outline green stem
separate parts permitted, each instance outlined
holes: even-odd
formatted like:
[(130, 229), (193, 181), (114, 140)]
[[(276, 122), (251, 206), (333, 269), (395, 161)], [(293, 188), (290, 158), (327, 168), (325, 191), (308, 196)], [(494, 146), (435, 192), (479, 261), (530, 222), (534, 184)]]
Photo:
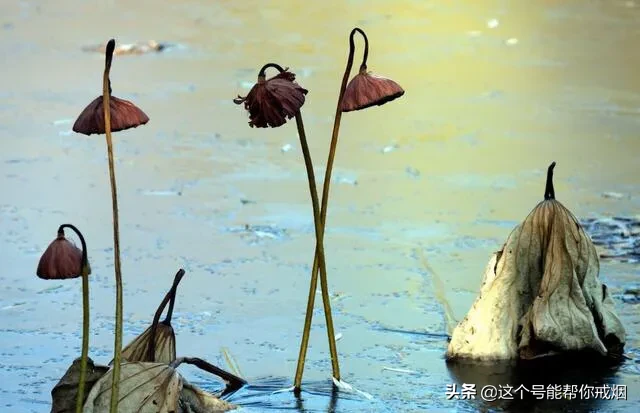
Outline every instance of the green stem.
[[(315, 298), (315, 292), (317, 285), (318, 272), (315, 266), (319, 264), (324, 308), (333, 372), (333, 376), (339, 380), (340, 375), (337, 350), (336, 346), (330, 302), (328, 293), (326, 271), (325, 257), (323, 243), (323, 228), (322, 224), (314, 171), (305, 132), (301, 112), (296, 113), (296, 122), (307, 173), (312, 202), (316, 242), (319, 260), (315, 259), (314, 266), (314, 270), (312, 271), (307, 309), (305, 317), (305, 327), (310, 326)], [(310, 334), (310, 327), (303, 330), (301, 349), (299, 356), (298, 368), (296, 372), (296, 384), (295, 388), (299, 389), (306, 354), (302, 350), (307, 348)]]
[(90, 322), (89, 299), (89, 282), (88, 278), (89, 272), (86, 243), (82, 233), (74, 226), (70, 224), (63, 224), (58, 228), (58, 233), (63, 233), (64, 228), (69, 228), (76, 233), (80, 240), (82, 248), (81, 271), (82, 283), (83, 313), (82, 344), (81, 354), (80, 373), (76, 403), (76, 413), (81, 413), (83, 408), (86, 379), (87, 366), (89, 342), (89, 326)]
[(113, 148), (111, 132), (110, 92), (110, 86), (109, 75), (113, 54), (115, 47), (115, 39), (110, 39), (106, 48), (105, 68), (103, 78), (103, 104), (106, 140), (107, 144), (109, 172), (112, 197), (113, 225), (115, 278), (116, 284), (116, 299), (114, 353), (112, 383), (110, 405), (110, 413), (117, 413), (118, 405), (122, 342), (122, 324), (123, 302), (121, 268), (120, 257), (119, 234), (119, 223), (117, 197), (117, 191), (114, 164)]
[[(364, 32), (358, 28), (354, 28), (350, 34), (349, 40), (350, 48), (347, 63), (343, 77), (338, 99), (328, 159), (325, 174), (323, 186), (321, 214), (321, 223), (320, 238), (323, 239), (326, 222), (326, 219), (331, 176), (336, 150), (342, 112), (341, 105), (348, 81), (352, 67), (355, 49), (354, 38), (355, 33), (359, 33), (364, 37), (365, 43), (365, 48), (361, 68), (366, 67), (366, 60), (368, 56), (368, 40)], [(312, 318), (312, 314), (315, 297), (315, 291), (317, 287), (317, 275), (312, 277), (303, 333), (303, 339), (310, 329)], [(308, 341), (302, 341), (300, 351), (300, 356), (298, 361), (294, 385), (296, 393), (300, 391), (301, 383), (304, 367), (304, 362), (308, 345)], [(312, 274), (316, 274), (318, 270), (320, 252), (319, 248), (320, 244), (317, 243), (315, 253)], [(321, 284), (323, 300), (328, 302), (328, 289), (321, 273)], [(335, 379), (340, 380), (337, 357), (332, 363)], [(327, 328), (333, 330), (333, 326)], [(337, 378), (336, 371), (338, 372)]]

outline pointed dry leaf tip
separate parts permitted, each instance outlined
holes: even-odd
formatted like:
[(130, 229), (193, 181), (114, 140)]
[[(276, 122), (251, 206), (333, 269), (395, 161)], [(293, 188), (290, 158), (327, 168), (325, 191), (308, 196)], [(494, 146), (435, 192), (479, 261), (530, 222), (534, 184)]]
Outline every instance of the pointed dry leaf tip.
[(352, 30), (350, 37), (350, 55), (352, 55), (355, 47), (353, 38), (356, 33), (360, 33), (363, 37), (365, 41), (365, 47), (363, 55), (363, 60), (358, 74), (350, 81), (345, 90), (341, 105), (341, 111), (346, 112), (364, 109), (376, 105), (382, 105), (403, 95), (404, 91), (401, 86), (394, 81), (385, 77), (377, 76), (367, 72), (368, 44), (368, 39), (365, 33), (359, 27)]
[(556, 165), (556, 161), (552, 162), (548, 168), (547, 175), (545, 191), (544, 198), (546, 200), (555, 199), (555, 193), (553, 185), (553, 170)]
[[(279, 127), (295, 116), (303, 105), (308, 91), (295, 82), (295, 74), (276, 64), (270, 63), (263, 66), (258, 75), (258, 80), (246, 97), (238, 96), (233, 102), (237, 104), (244, 104), (244, 108), (249, 112), (250, 120), (248, 124), (252, 127)], [(276, 68), (280, 73), (270, 79), (266, 79), (265, 72), (268, 67)]]
[(106, 67), (108, 71), (109, 70), (112, 62), (113, 55), (115, 48), (115, 39), (110, 39), (107, 44), (105, 52), (105, 69)]
[[(84, 261), (87, 268), (87, 274), (90, 274), (91, 270), (86, 255), (86, 246), (83, 235), (74, 227), (69, 224), (65, 224), (59, 228), (56, 240), (52, 241), (41, 257), (37, 269), (37, 277), (44, 279), (63, 279), (76, 278), (82, 276), (82, 264)], [(81, 250), (75, 246), (72, 242), (66, 239), (64, 232), (64, 227), (72, 228), (78, 235), (81, 241), (83, 249)]]

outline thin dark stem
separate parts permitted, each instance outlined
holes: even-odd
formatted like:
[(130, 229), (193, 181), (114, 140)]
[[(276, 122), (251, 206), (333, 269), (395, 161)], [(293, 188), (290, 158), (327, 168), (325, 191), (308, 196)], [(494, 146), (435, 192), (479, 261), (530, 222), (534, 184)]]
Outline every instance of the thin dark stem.
[(226, 382), (226, 387), (223, 395), (229, 394), (234, 392), (248, 383), (245, 380), (214, 365), (200, 358), (184, 357), (179, 357), (169, 365), (174, 369), (183, 363), (191, 364), (203, 370), (222, 378)]
[(260, 78), (264, 78), (266, 75), (266, 70), (269, 68), (274, 68), (280, 72), (281, 73), (287, 70), (283, 68), (279, 65), (275, 63), (266, 63), (260, 70), (258, 76)]
[(89, 303), (89, 279), (88, 281), (89, 269), (86, 242), (81, 232), (73, 224), (64, 224), (59, 227), (58, 232), (59, 235), (64, 235), (64, 229), (69, 228), (74, 231), (80, 240), (82, 248), (81, 268), (82, 286), (83, 308), (82, 346), (81, 351), (81, 355), (80, 374), (78, 388), (76, 399), (76, 413), (81, 413), (83, 408), (86, 382), (87, 365), (88, 357), (90, 320)]
[(106, 48), (105, 67), (103, 78), (103, 106), (108, 158), (110, 182), (112, 195), (113, 228), (114, 246), (114, 261), (116, 288), (116, 309), (115, 314), (116, 322), (114, 344), (113, 376), (111, 392), (110, 407), (110, 413), (116, 413), (118, 409), (118, 400), (120, 376), (122, 341), (122, 318), (123, 308), (122, 285), (119, 238), (119, 223), (117, 197), (117, 190), (114, 166), (113, 146), (112, 142), (111, 129), (110, 96), (110, 84), (109, 75), (113, 53), (115, 46), (115, 39), (110, 39)]
[[(321, 282), (324, 308), (333, 371), (334, 377), (339, 377), (339, 366), (330, 304), (330, 300), (328, 294), (325, 258), (323, 243), (323, 234), (319, 203), (313, 167), (301, 113), (299, 111), (296, 115), (296, 122), (307, 173), (308, 177), (309, 187), (312, 202), (316, 243), (318, 252)], [(315, 291), (317, 287), (317, 281), (318, 271), (313, 270), (311, 276), (309, 296), (305, 318), (305, 326), (310, 325), (315, 298)], [(301, 350), (308, 347), (309, 336), (310, 331), (304, 328), (302, 339)], [(298, 380), (298, 373), (303, 371), (305, 354), (301, 352), (299, 355), (299, 368), (296, 373), (296, 380)]]
[(88, 265), (87, 249), (85, 239), (83, 235), (78, 228), (71, 224), (64, 224), (59, 226), (58, 233), (64, 235), (64, 229), (67, 228), (71, 229), (78, 237), (80, 241), (82, 250), (82, 265), (83, 267)]
[[(167, 325), (171, 324), (171, 318), (173, 315), (173, 306), (175, 305), (176, 301), (176, 293), (178, 290), (178, 284), (184, 275), (184, 270), (180, 268), (179, 274), (181, 271), (180, 277), (181, 278), (176, 281), (175, 280), (171, 291), (171, 299), (169, 302), (169, 308), (167, 311), (167, 315), (162, 322)], [(178, 277), (178, 274), (176, 274), (176, 277)]]
[[(368, 55), (368, 40), (364, 32), (358, 28), (354, 28), (351, 32), (349, 38), (349, 51), (348, 58), (339, 93), (333, 128), (332, 135), (323, 186), (321, 213), (321, 221), (322, 227), (320, 232), (324, 237), (331, 176), (336, 151), (342, 112), (341, 107), (342, 102), (353, 64), (355, 48), (354, 37), (355, 33), (359, 33), (365, 38), (365, 48), (361, 69), (366, 69), (366, 62)], [(308, 346), (308, 341), (302, 340), (294, 384), (295, 392), (300, 391), (306, 353)], [(310, 293), (307, 307), (307, 311), (303, 333), (303, 337), (310, 329), (312, 317), (308, 309), (313, 309), (315, 298), (315, 291), (317, 287), (317, 277), (312, 276), (312, 280), (310, 288)], [(316, 245), (313, 266), (312, 268), (313, 274), (317, 273), (319, 266), (319, 245)], [(338, 380), (340, 380), (339, 374), (336, 378), (334, 368), (334, 377)], [(324, 287), (323, 289), (323, 300), (324, 298)]]
[[(154, 316), (150, 333), (150, 338), (148, 348), (148, 358), (151, 362), (155, 361), (155, 350), (157, 326), (159, 322), (159, 320), (167, 305), (175, 296), (178, 285), (185, 273), (184, 269), (179, 269), (174, 278), (172, 286), (163, 299), (158, 307)], [(171, 314), (173, 310), (173, 305), (170, 305), (167, 317), (164, 322), (166, 324), (170, 324)]]
[(351, 31), (349, 42), (350, 40), (350, 50), (355, 50), (354, 37), (356, 32), (362, 35), (364, 39), (365, 44), (364, 49), (362, 62), (360, 66), (360, 71), (365, 71), (367, 67), (368, 52), (369, 46), (368, 39), (364, 31), (359, 28), (355, 28)]
[(555, 193), (553, 183), (553, 170), (556, 165), (556, 161), (552, 162), (548, 168), (546, 182), (544, 199), (546, 200), (555, 199)]

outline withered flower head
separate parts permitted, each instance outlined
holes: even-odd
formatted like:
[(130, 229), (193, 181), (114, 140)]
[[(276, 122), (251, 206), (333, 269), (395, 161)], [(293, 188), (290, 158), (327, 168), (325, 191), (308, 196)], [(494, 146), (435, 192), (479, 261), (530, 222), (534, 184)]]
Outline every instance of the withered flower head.
[[(66, 239), (63, 229), (59, 229), (57, 237), (47, 248), (40, 259), (37, 269), (37, 277), (44, 279), (63, 279), (76, 278), (82, 276), (82, 268), (83, 252), (70, 241)], [(88, 273), (92, 272), (87, 261)]]
[(390, 79), (372, 74), (366, 70), (366, 66), (360, 68), (360, 72), (347, 85), (341, 105), (341, 111), (346, 112), (364, 109), (376, 105), (382, 105), (403, 95), (404, 91), (396, 82)]
[[(148, 116), (140, 109), (131, 102), (111, 95), (110, 99), (111, 121), (111, 128), (112, 132), (124, 130), (146, 124), (149, 120)], [(105, 128), (103, 104), (103, 99), (100, 95), (90, 103), (82, 112), (77, 119), (73, 126), (73, 131), (87, 135), (96, 134), (105, 134)]]
[[(113, 55), (115, 47), (115, 40), (111, 39), (106, 45), (104, 79), (105, 84), (104, 89), (108, 88), (109, 103), (111, 122), (111, 131), (114, 132), (136, 127), (147, 123), (149, 119), (145, 113), (131, 102), (111, 95), (111, 86), (109, 78), (109, 74)], [(73, 126), (73, 131), (87, 135), (105, 133), (105, 127), (103, 103), (103, 94), (92, 101), (80, 114)]]
[[(271, 63), (264, 66), (259, 73), (257, 82), (246, 97), (238, 96), (233, 102), (237, 104), (244, 104), (245, 109), (249, 112), (250, 117), (249, 126), (254, 127), (278, 127), (286, 123), (287, 119), (293, 118), (303, 105), (308, 91), (295, 82), (295, 74)], [(281, 72), (270, 79), (266, 79), (265, 70), (269, 67), (275, 67)]]

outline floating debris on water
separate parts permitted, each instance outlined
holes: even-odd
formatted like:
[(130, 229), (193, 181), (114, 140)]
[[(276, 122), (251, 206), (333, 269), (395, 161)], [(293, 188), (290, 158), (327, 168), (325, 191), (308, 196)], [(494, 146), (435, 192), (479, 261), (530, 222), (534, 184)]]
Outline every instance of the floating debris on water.
[(151, 196), (180, 196), (182, 195), (182, 191), (174, 190), (139, 190), (140, 195)]
[(37, 294), (41, 294), (48, 293), (55, 291), (62, 288), (64, 286), (60, 284), (55, 286), (54, 286), (43, 289), (37, 292)]
[(243, 227), (227, 228), (227, 231), (231, 233), (238, 233), (251, 244), (254, 244), (263, 239), (267, 239), (282, 240), (288, 238), (289, 236), (286, 229), (281, 229), (274, 225), (254, 225), (246, 224)]
[(382, 148), (381, 152), (384, 153), (389, 153), (398, 149), (400, 147), (396, 144), (390, 144), (392, 145), (388, 145)]
[(11, 304), (1, 308), (0, 310), (6, 310), (15, 309), (13, 308), (19, 307), (26, 304), (26, 302), (18, 302)]
[(408, 166), (405, 170), (406, 173), (412, 178), (419, 178), (421, 174), (419, 170), (410, 166)]
[[(153, 52), (161, 52), (173, 46), (172, 44), (163, 42), (157, 42), (153, 40), (144, 41), (128, 44), (120, 44), (115, 47), (114, 54), (117, 55), (138, 55)], [(105, 53), (106, 45), (104, 44), (100, 44), (98, 45), (91, 45), (82, 47), (82, 50), (86, 52), (92, 52)]]
[(252, 200), (246, 199), (240, 199), (241, 204), (244, 205), (253, 204), (257, 204), (257, 202)]
[(370, 400), (374, 399), (372, 395), (366, 392), (353, 388), (353, 386), (341, 380), (338, 380), (332, 377), (333, 382), (338, 389), (349, 393), (359, 394), (369, 400)]
[(489, 29), (493, 29), (498, 27), (499, 25), (499, 20), (495, 18), (494, 18), (487, 21), (487, 26)]
[(629, 288), (624, 291), (622, 295), (622, 301), (626, 303), (632, 304), (636, 304), (640, 303), (640, 287), (635, 287), (637, 288)]
[(291, 150), (293, 146), (290, 144), (286, 144), (281, 147), (281, 152), (285, 153), (290, 151)]
[(398, 368), (389, 367), (383, 366), (382, 369), (383, 370), (402, 373), (411, 374), (417, 374), (418, 372), (413, 370)]
[(505, 41), (506, 45), (512, 46), (518, 44), (519, 42), (520, 41), (516, 38), (510, 38)]
[(341, 333), (337, 333), (335, 336), (335, 341), (338, 341), (343, 338), (343, 334)]
[(603, 217), (586, 219), (582, 223), (586, 231), (590, 236), (594, 244), (602, 247), (607, 251), (600, 254), (600, 258), (607, 259), (616, 259), (622, 262), (640, 262), (640, 217)]
[(629, 198), (629, 196), (622, 193), (610, 191), (611, 192), (605, 192), (601, 194), (603, 198), (618, 199)]
[(342, 184), (346, 184), (355, 186), (359, 184), (356, 178), (338, 174), (335, 174), (333, 180), (338, 183)]

